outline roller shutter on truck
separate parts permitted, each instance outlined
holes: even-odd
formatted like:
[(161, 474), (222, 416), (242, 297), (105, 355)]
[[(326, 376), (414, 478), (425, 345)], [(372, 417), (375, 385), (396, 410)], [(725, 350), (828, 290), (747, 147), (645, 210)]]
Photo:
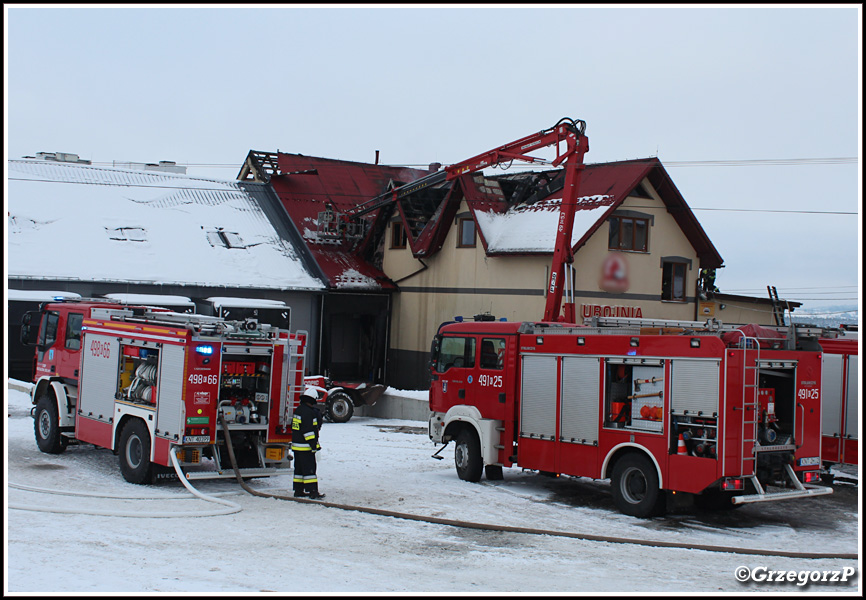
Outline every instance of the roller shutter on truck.
[(671, 373), (672, 380), (671, 391), (671, 407), (674, 414), (679, 415), (700, 413), (711, 416), (719, 412), (719, 389), (720, 361), (715, 359), (709, 360), (702, 360), (678, 358), (672, 360)]
[(598, 357), (565, 356), (562, 360), (562, 387), (561, 430), (560, 439), (565, 442), (587, 444), (598, 444), (599, 398), (600, 370)]
[(555, 439), (557, 377), (557, 356), (523, 356), (522, 363), (520, 431), (520, 436), (551, 440)]

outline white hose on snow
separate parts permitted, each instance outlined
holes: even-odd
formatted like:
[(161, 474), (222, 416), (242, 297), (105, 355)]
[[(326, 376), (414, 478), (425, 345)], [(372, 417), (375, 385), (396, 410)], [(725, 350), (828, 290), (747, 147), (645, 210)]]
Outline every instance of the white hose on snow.
[[(187, 512), (135, 512), (92, 510), (84, 510), (30, 505), (8, 504), (8, 509), (69, 514), (79, 514), (101, 516), (110, 516), (140, 518), (160, 518), (203, 517), (233, 514), (241, 511), (242, 507), (236, 503), (220, 499), (218, 495), (236, 494), (240, 492), (231, 492), (208, 495), (203, 494), (194, 488), (183, 474), (176, 457), (175, 447), (170, 452), (173, 465), (180, 480), (189, 492), (194, 496), (206, 501), (222, 505), (226, 507), (209, 511)], [(75, 492), (33, 487), (9, 482), (8, 487), (27, 491), (61, 495), (130, 500), (160, 500), (191, 499), (185, 495), (162, 495), (130, 496), (84, 492)]]

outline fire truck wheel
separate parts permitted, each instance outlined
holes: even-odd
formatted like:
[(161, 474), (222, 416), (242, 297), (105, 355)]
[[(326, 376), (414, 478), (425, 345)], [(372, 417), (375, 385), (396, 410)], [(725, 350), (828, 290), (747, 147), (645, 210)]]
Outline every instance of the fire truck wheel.
[(643, 518), (662, 515), (665, 508), (666, 496), (659, 488), (658, 477), (654, 466), (648, 458), (639, 454), (631, 453), (618, 460), (614, 467), (611, 479), (612, 494), (616, 507), (625, 514)]
[(479, 440), (475, 432), (468, 429), (462, 429), (456, 438), (455, 457), (455, 465), (459, 478), (466, 481), (475, 482), (480, 481), (482, 472), (482, 460)]
[(327, 401), (327, 414), (331, 421), (335, 423), (344, 423), (350, 420), (354, 411), (354, 404), (350, 396), (341, 390), (329, 395)]
[(122, 474), (126, 481), (137, 484), (147, 484), (152, 483), (154, 470), (150, 458), (151, 441), (148, 429), (144, 422), (138, 419), (132, 419), (125, 424), (121, 433), (119, 445), (119, 461)]
[(60, 454), (66, 449), (68, 442), (67, 438), (61, 434), (59, 427), (59, 419), (55, 402), (49, 394), (43, 394), (38, 400), (36, 406), (34, 425), (36, 441), (41, 452), (52, 454)]

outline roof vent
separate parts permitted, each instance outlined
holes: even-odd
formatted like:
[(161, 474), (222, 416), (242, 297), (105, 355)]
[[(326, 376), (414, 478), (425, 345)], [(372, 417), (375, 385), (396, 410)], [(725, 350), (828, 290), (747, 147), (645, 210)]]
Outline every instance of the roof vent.
[(47, 160), (59, 162), (64, 162), (82, 164), (91, 164), (91, 161), (82, 159), (77, 154), (71, 153), (53, 152), (55, 153), (43, 152), (39, 152), (35, 154), (37, 159)]

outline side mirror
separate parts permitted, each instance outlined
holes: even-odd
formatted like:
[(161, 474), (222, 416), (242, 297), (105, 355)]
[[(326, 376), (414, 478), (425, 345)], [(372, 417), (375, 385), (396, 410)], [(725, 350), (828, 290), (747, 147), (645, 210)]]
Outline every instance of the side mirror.
[(430, 358), (428, 364), (429, 370), (434, 371), (438, 363), (440, 344), (441, 338), (438, 334), (433, 340), (431, 346)]
[(20, 336), (21, 344), (31, 346), (36, 345), (38, 341), (39, 325), (39, 321), (40, 311), (30, 311), (23, 314)]

